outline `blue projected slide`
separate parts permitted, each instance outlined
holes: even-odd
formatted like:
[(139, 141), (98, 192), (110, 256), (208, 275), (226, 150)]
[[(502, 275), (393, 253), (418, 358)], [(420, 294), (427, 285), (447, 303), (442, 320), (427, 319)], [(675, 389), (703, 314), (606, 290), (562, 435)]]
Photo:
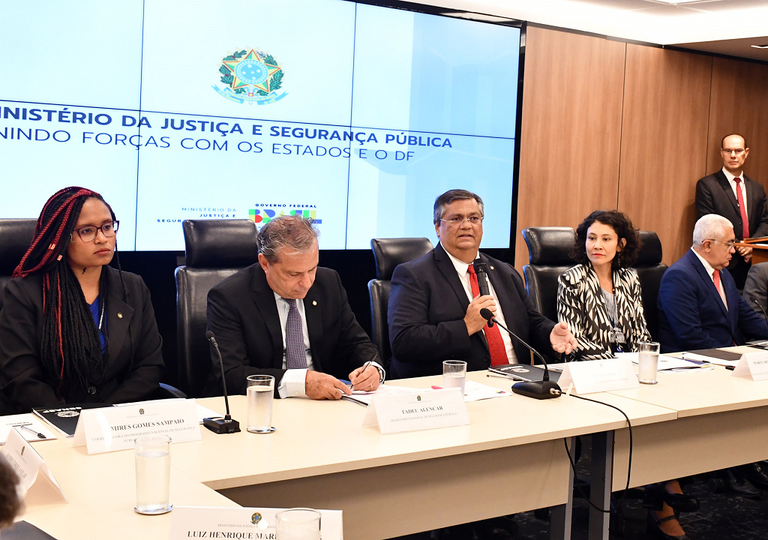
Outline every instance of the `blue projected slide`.
[(368, 249), (371, 237), (426, 236), (435, 240), (431, 214), (435, 196), (456, 186), (478, 192), (487, 204), (483, 247), (508, 247), (511, 216), (520, 29), (334, 0), (228, 1), (124, 0), (120, 2), (39, 0), (34, 2), (5, 2), (0, 7), (0, 58), (0, 149), (4, 194), (0, 204), (1, 217), (36, 217), (46, 198), (64, 185), (82, 185), (102, 192), (120, 218), (119, 247), (123, 250), (183, 250), (183, 219), (250, 218), (260, 225), (276, 215), (298, 213), (317, 219), (323, 249)]

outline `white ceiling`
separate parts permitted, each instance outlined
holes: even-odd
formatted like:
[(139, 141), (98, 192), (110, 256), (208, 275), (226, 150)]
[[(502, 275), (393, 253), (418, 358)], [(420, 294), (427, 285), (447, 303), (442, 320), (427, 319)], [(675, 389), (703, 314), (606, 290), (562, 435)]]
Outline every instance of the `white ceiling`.
[(516, 19), (623, 39), (678, 47), (759, 60), (768, 62), (768, 49), (755, 49), (750, 46), (768, 44), (768, 0), (701, 0), (674, 5), (665, 3), (661, 0), (415, 0), (418, 3)]

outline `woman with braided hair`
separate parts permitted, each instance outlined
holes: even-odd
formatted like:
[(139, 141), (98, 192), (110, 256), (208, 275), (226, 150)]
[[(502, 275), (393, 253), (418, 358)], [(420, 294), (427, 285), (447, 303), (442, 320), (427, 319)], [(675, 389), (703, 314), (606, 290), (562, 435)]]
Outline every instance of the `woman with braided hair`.
[(118, 223), (111, 208), (98, 193), (80, 187), (69, 187), (59, 191), (48, 200), (39, 216), (33, 240), (6, 288), (4, 306), (0, 314), (0, 386), (2, 390), (1, 413), (29, 412), (32, 407), (58, 407), (66, 404), (87, 403), (119, 403), (146, 399), (157, 389), (164, 370), (161, 348), (162, 340), (159, 334), (148, 289), (140, 277), (120, 270), (108, 266), (115, 255)]

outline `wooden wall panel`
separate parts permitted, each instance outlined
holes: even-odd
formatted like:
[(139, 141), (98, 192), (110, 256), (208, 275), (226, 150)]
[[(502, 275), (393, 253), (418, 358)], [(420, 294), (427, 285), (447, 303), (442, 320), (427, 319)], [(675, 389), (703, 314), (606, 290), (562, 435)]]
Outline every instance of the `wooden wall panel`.
[(713, 71), (707, 172), (711, 173), (723, 167), (719, 152), (722, 137), (728, 133), (737, 132), (746, 136), (750, 148), (750, 154), (745, 165), (745, 171), (748, 176), (762, 183), (768, 189), (768, 65), (722, 58), (715, 58)]
[(670, 264), (684, 254), (691, 244), (691, 233), (696, 219), (694, 206), (695, 182), (705, 175), (712, 57), (631, 44), (627, 44), (627, 52), (618, 207), (629, 215), (636, 227), (657, 232), (662, 243), (665, 263)]
[(518, 226), (515, 264), (519, 268), (528, 261), (527, 249), (520, 233), (525, 226), (574, 225), (596, 208), (614, 208), (617, 202), (621, 130), (622, 93), (626, 44), (599, 38), (533, 27), (529, 26), (527, 34), (519, 183)]

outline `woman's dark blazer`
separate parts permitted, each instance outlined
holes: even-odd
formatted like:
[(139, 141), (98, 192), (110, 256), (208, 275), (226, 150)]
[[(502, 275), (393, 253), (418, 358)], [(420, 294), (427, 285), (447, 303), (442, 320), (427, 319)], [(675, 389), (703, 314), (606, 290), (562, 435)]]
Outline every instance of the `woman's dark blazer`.
[[(124, 300), (120, 277), (116, 269), (105, 266), (107, 281), (107, 333), (109, 348), (104, 367), (103, 380), (91, 384), (88, 395), (84, 402), (105, 403), (111, 404), (146, 399), (157, 389), (164, 371), (162, 355), (162, 339), (158, 331), (149, 291), (139, 275), (122, 272), (126, 295)], [(0, 313), (0, 386), (2, 393), (0, 408), (3, 414), (28, 412), (34, 407), (58, 407), (66, 404), (56, 393), (56, 382), (45, 376), (40, 360), (43, 316), (42, 301), (42, 274), (34, 274), (24, 278), (13, 279), (7, 284), (3, 309)]]

